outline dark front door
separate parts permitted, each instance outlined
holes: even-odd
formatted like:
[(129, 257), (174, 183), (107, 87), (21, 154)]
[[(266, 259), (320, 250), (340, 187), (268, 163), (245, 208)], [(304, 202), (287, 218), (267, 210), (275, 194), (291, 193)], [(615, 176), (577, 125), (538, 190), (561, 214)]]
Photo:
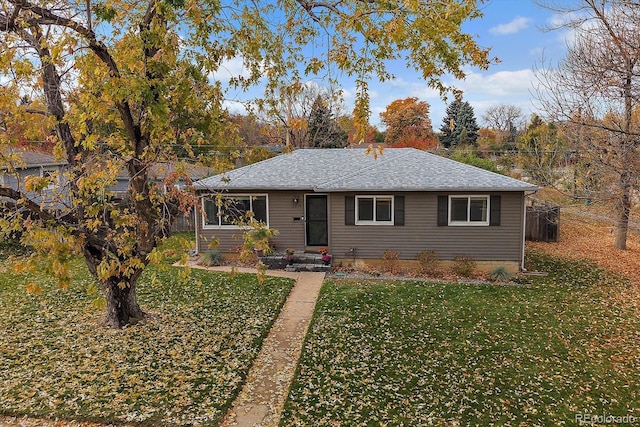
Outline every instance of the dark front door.
[(328, 222), (327, 199), (327, 195), (306, 195), (305, 199), (306, 207), (306, 246), (324, 246), (328, 245)]

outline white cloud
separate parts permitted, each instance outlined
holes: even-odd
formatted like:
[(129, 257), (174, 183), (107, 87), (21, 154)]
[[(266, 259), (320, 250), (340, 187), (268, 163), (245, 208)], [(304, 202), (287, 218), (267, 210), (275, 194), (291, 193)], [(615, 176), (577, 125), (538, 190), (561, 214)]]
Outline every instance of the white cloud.
[(233, 100), (225, 100), (222, 105), (224, 109), (226, 109), (229, 113), (234, 114), (239, 114), (244, 115), (248, 114), (248, 111), (246, 107), (245, 103), (239, 101)]
[(529, 26), (531, 19), (518, 16), (508, 23), (499, 25), (488, 30), (490, 33), (504, 35), (513, 34), (525, 29)]
[(469, 72), (467, 78), (463, 81), (458, 82), (456, 85), (466, 93), (477, 95), (500, 97), (521, 97), (527, 94), (531, 88), (531, 82), (535, 80), (534, 70), (524, 69), (523, 70), (505, 71), (501, 71), (490, 74), (485, 74)]
[(246, 78), (250, 76), (249, 70), (244, 67), (244, 59), (241, 57), (234, 57), (234, 58), (224, 61), (219, 67), (216, 71), (210, 73), (209, 78), (215, 81), (219, 81), (228, 82), (232, 78), (241, 76)]
[[(345, 88), (344, 88), (340, 90), (344, 101), (350, 101), (354, 99), (355, 98), (355, 94), (352, 91)], [(371, 94), (370, 92), (370, 94), (373, 99), (374, 94), (373, 91)]]

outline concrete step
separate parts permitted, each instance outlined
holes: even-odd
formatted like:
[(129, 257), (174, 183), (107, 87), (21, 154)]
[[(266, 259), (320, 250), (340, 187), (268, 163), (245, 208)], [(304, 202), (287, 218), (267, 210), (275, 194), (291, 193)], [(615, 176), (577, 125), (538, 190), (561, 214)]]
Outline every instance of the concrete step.
[[(331, 267), (331, 261), (327, 265), (322, 259), (322, 255), (317, 253), (313, 253), (295, 252), (292, 260), (287, 260), (288, 256), (281, 254), (277, 254), (261, 257), (260, 260), (270, 269), (284, 269), (288, 271), (330, 271)], [(316, 266), (316, 268), (310, 267), (311, 266)]]
[(290, 271), (297, 272), (301, 271), (322, 272), (331, 272), (331, 264), (303, 263), (295, 263), (286, 266), (284, 271)]

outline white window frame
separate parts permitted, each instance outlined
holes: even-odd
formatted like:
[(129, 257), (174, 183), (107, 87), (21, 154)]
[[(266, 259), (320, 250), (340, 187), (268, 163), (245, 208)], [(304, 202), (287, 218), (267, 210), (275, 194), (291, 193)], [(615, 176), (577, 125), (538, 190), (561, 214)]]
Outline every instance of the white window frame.
[[(395, 221), (394, 215), (395, 205), (395, 199), (393, 195), (355, 195), (355, 225), (394, 225)], [(390, 221), (382, 220), (377, 220), (376, 215), (376, 204), (378, 199), (391, 199), (391, 204)], [(359, 220), (359, 199), (373, 199), (373, 220)]]
[[(490, 226), (490, 196), (483, 194), (474, 194), (472, 195), (449, 195), (448, 202), (448, 226)], [(471, 198), (476, 199), (481, 199), (481, 198), (486, 200), (486, 221), (470, 221)], [(464, 199), (467, 199), (467, 221), (452, 220), (452, 199)]]
[[(237, 230), (243, 228), (237, 225), (229, 224), (222, 224), (222, 219), (220, 215), (220, 206), (216, 205), (217, 209), (217, 214), (218, 224), (207, 224), (207, 211), (206, 213), (205, 203), (209, 200), (215, 204), (216, 195), (209, 195), (202, 198), (202, 229), (226, 229)], [(237, 197), (249, 197), (250, 203), (250, 211), (253, 211), (253, 202), (256, 197), (265, 197), (266, 211), (266, 224), (269, 228), (269, 199), (268, 194), (264, 193), (254, 194), (244, 193), (222, 194), (223, 201), (225, 199)]]

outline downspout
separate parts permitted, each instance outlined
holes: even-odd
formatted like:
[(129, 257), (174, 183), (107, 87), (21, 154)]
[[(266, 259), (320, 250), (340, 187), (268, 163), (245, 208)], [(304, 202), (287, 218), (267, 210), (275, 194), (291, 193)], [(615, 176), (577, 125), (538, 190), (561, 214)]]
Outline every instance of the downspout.
[(522, 233), (522, 242), (521, 265), (521, 272), (526, 272), (525, 263), (525, 252), (526, 230), (526, 199), (527, 195), (524, 191), (523, 194), (523, 210)]
[[(523, 191), (523, 210), (522, 233), (522, 243), (521, 266), (521, 272), (526, 272), (525, 263), (525, 253), (526, 231), (526, 212), (527, 214), (526, 198), (530, 195)], [(530, 194), (535, 194), (538, 190), (530, 192)]]
[(195, 233), (196, 246), (195, 249), (195, 255), (199, 255), (199, 229), (200, 225), (198, 219), (197, 211), (198, 211), (197, 207), (194, 207), (193, 212), (194, 217)]

